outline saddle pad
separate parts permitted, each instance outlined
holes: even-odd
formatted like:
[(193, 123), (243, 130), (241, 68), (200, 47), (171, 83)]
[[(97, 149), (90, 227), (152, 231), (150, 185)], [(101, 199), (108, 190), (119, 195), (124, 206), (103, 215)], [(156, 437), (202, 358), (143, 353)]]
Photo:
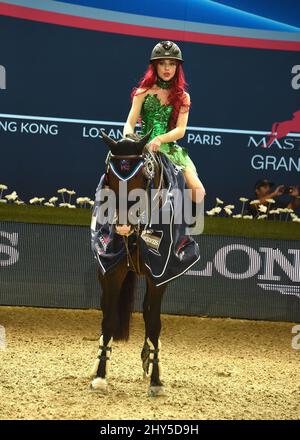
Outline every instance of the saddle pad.
[[(181, 213), (176, 210), (176, 190), (183, 191), (186, 187), (185, 180), (182, 171), (168, 159), (166, 155), (159, 153), (162, 159), (164, 179), (168, 185), (167, 196), (159, 210), (158, 223), (146, 224), (141, 225), (140, 251), (142, 259), (154, 284), (159, 286), (172, 280), (182, 275), (200, 259), (199, 247), (193, 238), (186, 234), (186, 224), (184, 220), (183, 207)], [(103, 275), (113, 269), (126, 255), (126, 249), (123, 237), (115, 232), (113, 225), (107, 223), (99, 224), (98, 213), (100, 208), (99, 193), (104, 185), (104, 176), (103, 174), (96, 190), (95, 202), (92, 215), (91, 228), (91, 239), (92, 251)], [(131, 253), (136, 248), (136, 233), (128, 236), (128, 247)], [(170, 221), (165, 225), (161, 220), (164, 216), (164, 210), (169, 215)], [(179, 223), (176, 219), (179, 214), (183, 220)]]

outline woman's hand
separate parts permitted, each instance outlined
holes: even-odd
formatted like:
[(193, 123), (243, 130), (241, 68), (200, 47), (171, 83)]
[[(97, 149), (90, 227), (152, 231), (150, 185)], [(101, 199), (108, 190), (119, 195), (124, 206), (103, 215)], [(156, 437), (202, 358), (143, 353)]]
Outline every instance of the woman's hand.
[(152, 151), (157, 151), (159, 150), (161, 145), (161, 141), (158, 136), (154, 138), (148, 143), (148, 148)]

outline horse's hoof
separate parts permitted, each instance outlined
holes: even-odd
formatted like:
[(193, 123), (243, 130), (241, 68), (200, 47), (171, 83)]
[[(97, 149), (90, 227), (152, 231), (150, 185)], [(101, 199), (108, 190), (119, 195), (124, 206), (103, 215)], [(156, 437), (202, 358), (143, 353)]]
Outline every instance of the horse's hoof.
[(99, 378), (95, 378), (91, 383), (90, 387), (92, 391), (98, 392), (102, 394), (108, 394), (108, 385), (106, 379), (101, 378), (97, 377)]
[(166, 395), (166, 392), (164, 386), (150, 386), (148, 390), (148, 397), (155, 397), (162, 396)]

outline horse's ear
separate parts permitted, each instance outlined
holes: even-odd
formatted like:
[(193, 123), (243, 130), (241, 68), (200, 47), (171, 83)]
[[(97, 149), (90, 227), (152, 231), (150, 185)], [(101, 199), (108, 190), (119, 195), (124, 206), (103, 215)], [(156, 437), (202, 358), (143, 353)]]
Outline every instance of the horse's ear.
[(149, 131), (138, 143), (138, 154), (142, 154), (143, 150), (149, 139), (152, 133), (153, 129), (153, 126)]
[(114, 149), (117, 144), (117, 142), (105, 134), (105, 132), (101, 132), (102, 137), (105, 143), (111, 151)]

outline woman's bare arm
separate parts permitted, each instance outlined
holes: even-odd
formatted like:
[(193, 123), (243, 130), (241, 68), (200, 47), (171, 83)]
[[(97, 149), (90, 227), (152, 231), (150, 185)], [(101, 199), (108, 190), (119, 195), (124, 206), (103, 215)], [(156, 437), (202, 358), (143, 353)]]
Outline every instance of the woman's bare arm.
[[(132, 104), (131, 108), (128, 115), (127, 120), (124, 126), (123, 131), (123, 137), (125, 137), (127, 133), (128, 134), (134, 133), (134, 130), (139, 116), (141, 112), (142, 105), (145, 97), (145, 93), (141, 93), (133, 97)], [(138, 89), (138, 93), (144, 90), (145, 89)]]

